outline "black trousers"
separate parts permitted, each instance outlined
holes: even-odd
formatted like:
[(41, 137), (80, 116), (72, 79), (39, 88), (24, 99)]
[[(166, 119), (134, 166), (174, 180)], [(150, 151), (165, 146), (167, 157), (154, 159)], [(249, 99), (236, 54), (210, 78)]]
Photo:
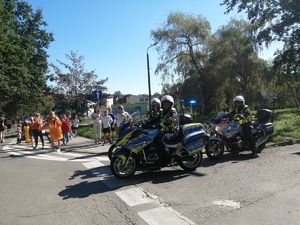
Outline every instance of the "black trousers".
[(252, 134), (252, 126), (251, 128), (250, 124), (246, 123), (241, 125), (243, 130), (243, 132), (245, 136), (245, 137), (248, 141), (249, 142), (249, 146), (252, 152), (255, 151), (255, 141)]
[(39, 136), (42, 143), (42, 146), (44, 146), (44, 140), (42, 131), (36, 130), (32, 130), (35, 141), (35, 145), (37, 148), (38, 142), (38, 138)]

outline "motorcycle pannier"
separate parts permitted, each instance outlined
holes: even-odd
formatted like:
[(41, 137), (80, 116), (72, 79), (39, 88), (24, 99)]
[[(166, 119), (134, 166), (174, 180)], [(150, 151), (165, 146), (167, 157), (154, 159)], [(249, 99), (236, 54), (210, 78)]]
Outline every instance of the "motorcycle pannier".
[(201, 123), (190, 123), (192, 124), (181, 125), (179, 129), (180, 129), (180, 132), (184, 135), (182, 136), (186, 136), (191, 133), (198, 131), (202, 131), (203, 129), (203, 127)]
[(266, 123), (271, 122), (273, 117), (273, 112), (272, 114), (271, 110), (267, 109), (259, 109), (258, 111), (257, 109), (256, 117), (260, 123)]
[(180, 114), (179, 117), (179, 125), (181, 125), (193, 123), (193, 119), (191, 115), (187, 114), (184, 115)]
[(197, 131), (192, 133), (191, 133), (184, 138), (182, 142), (189, 152), (193, 152), (198, 151), (204, 148), (206, 144), (206, 140), (205, 131)]
[(274, 130), (274, 124), (272, 123), (265, 123), (267, 124), (263, 124), (263, 128), (265, 131), (267, 135), (269, 135), (273, 134)]

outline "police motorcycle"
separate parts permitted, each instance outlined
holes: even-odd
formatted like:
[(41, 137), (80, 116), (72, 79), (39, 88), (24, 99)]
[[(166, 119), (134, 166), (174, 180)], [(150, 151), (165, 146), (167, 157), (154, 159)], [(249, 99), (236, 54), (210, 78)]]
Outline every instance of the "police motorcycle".
[(211, 113), (211, 116), (208, 121), (207, 119), (206, 126), (206, 132), (212, 136), (220, 124), (225, 124), (226, 122), (226, 118), (223, 117), (227, 114), (224, 112), (220, 112), (218, 113)]
[[(179, 134), (177, 139), (172, 143), (167, 143), (163, 140), (165, 148), (163, 150), (158, 149), (155, 139), (162, 131), (153, 127), (148, 127), (148, 129), (136, 129), (125, 135), (122, 139), (122, 144), (118, 146), (119, 150), (114, 152), (110, 165), (111, 170), (114, 176), (118, 178), (127, 178), (133, 175), (138, 168), (149, 170), (155, 170), (160, 169), (163, 167), (178, 166), (187, 171), (193, 171), (201, 164), (203, 157), (202, 149), (203, 150), (207, 142), (207, 137), (202, 125), (199, 123), (190, 123), (192, 124), (181, 125), (179, 129)], [(162, 150), (168, 152), (164, 157)]]
[[(216, 125), (213, 130), (213, 134), (210, 138), (205, 150), (208, 158), (212, 159), (216, 159), (221, 158), (225, 151), (238, 153), (238, 152), (250, 150), (249, 148), (249, 144), (246, 138), (244, 137), (241, 125), (239, 123), (239, 118), (232, 120), (228, 119)], [(255, 145), (257, 153), (259, 153), (264, 149), (269, 137), (274, 131), (273, 114), (270, 110), (266, 109), (259, 109), (256, 114), (257, 121), (251, 121), (252, 130), (252, 134), (255, 141)]]
[[(117, 138), (118, 139), (114, 140), (108, 151), (108, 156), (110, 160), (112, 159), (113, 155), (115, 152), (120, 150), (119, 146), (121, 146), (125, 141), (126, 143), (126, 139), (123, 139), (124, 136), (130, 132), (136, 129), (138, 129), (143, 130), (142, 123), (141, 125), (142, 116), (140, 112), (134, 112), (131, 116), (132, 120), (126, 123), (122, 124), (121, 125), (116, 136)], [(193, 123), (193, 121), (192, 117), (188, 114), (184, 114), (183, 104), (183, 100), (178, 101), (180, 102), (179, 124), (182, 125), (192, 123)]]

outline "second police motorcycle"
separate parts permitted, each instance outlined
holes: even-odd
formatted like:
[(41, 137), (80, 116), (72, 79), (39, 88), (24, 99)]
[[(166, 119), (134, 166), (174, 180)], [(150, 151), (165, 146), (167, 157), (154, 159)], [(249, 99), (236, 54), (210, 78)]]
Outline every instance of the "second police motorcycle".
[[(211, 129), (211, 137), (209, 138), (209, 142), (206, 148), (206, 153), (209, 159), (217, 159), (223, 156), (225, 151), (236, 153), (243, 151), (248, 151), (250, 146), (247, 140), (243, 134), (242, 127), (239, 123), (239, 119), (238, 115), (235, 119), (221, 118), (219, 113), (217, 120), (212, 124)], [(268, 109), (258, 109), (256, 115), (256, 121), (251, 121), (252, 130), (252, 134), (255, 141), (255, 145), (257, 153), (259, 153), (264, 149), (269, 137), (274, 131), (273, 117), (273, 113)]]

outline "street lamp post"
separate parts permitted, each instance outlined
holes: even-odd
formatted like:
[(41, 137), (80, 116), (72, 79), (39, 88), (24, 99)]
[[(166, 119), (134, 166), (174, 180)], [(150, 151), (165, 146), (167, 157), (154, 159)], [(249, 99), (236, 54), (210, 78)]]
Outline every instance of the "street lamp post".
[(151, 90), (150, 75), (150, 71), (149, 62), (149, 58), (148, 49), (156, 45), (157, 44), (159, 43), (157, 42), (153, 43), (155, 44), (150, 45), (147, 49), (147, 63), (148, 79), (148, 83), (149, 99), (149, 114), (150, 118), (152, 117), (151, 112)]

